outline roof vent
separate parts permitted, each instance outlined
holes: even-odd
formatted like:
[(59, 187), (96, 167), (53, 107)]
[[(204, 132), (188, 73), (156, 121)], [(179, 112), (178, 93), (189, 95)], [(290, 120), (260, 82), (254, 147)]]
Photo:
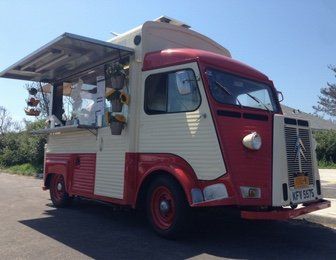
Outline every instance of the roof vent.
[(298, 114), (303, 113), (298, 109), (293, 109), (293, 114)]
[(178, 26), (183, 27), (188, 29), (192, 27), (182, 22), (172, 18), (165, 16), (161, 16), (153, 21), (158, 22), (159, 22), (171, 24)]

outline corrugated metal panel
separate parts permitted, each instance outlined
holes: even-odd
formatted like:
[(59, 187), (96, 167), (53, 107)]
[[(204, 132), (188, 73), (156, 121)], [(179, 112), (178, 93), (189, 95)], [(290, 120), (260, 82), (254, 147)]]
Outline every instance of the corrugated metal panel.
[(52, 135), (49, 136), (47, 148), (47, 153), (92, 153), (97, 151), (97, 143), (96, 136), (89, 132), (79, 131), (81, 132), (70, 132)]
[(95, 194), (98, 195), (116, 198), (123, 199), (124, 182), (125, 155), (128, 145), (128, 141), (125, 134), (124, 130), (121, 136), (112, 136), (109, 128), (104, 128), (99, 130), (99, 135), (98, 137), (102, 145), (102, 151), (98, 151), (97, 158), (96, 176), (95, 183)]
[(286, 145), (284, 119), (283, 115), (279, 115), (275, 114), (273, 124), (273, 153), (272, 182), (272, 206), (282, 206), (289, 205), (290, 201), (289, 202), (289, 195), (287, 199), (288, 200), (284, 200), (283, 188), (283, 184), (288, 184), (288, 169), (287, 164)]
[[(310, 139), (310, 129), (306, 128), (299, 128), (296, 126), (285, 126), (286, 145), (287, 159), (288, 166), (289, 186), (294, 188), (294, 179), (298, 172), (302, 172), (306, 174), (309, 178), (309, 184), (312, 185), (314, 184), (314, 175), (312, 165), (312, 161)], [(300, 145), (299, 140), (302, 140), (303, 147)], [(304, 156), (304, 158), (300, 153), (300, 149)]]
[(73, 191), (78, 192), (80, 193), (78, 194), (85, 194), (92, 195), (94, 190), (95, 173), (96, 163), (96, 154), (79, 154), (75, 161), (79, 160), (78, 161), (78, 165), (74, 167), (73, 178), (72, 187)]
[(307, 172), (309, 177), (309, 184), (314, 184), (313, 168), (312, 164), (312, 160), (310, 136), (310, 131), (309, 129), (299, 128), (298, 131), (299, 136), (301, 139), (305, 148), (304, 150), (303, 148), (303, 154), (305, 155), (305, 159), (301, 159), (302, 170), (303, 172)]
[[(178, 113), (155, 115), (148, 115), (142, 111), (140, 117), (139, 152), (150, 153), (171, 153), (179, 156), (188, 162), (194, 170), (199, 179), (208, 180), (217, 178), (226, 173), (226, 169), (223, 160), (212, 118), (201, 80), (198, 83), (203, 102), (197, 111), (185, 113)], [(193, 68), (196, 74), (197, 79), (198, 69), (196, 63), (187, 65)], [(181, 69), (186, 67), (186, 65), (182, 65), (169, 69)], [(160, 73), (167, 69), (155, 70), (155, 73)], [(202, 118), (205, 113), (206, 118)], [(151, 74), (148, 71), (146, 75)]]
[(141, 119), (141, 125), (139, 143), (139, 148), (140, 152), (155, 153), (170, 153), (178, 155), (187, 161), (193, 168), (200, 179), (214, 179), (225, 173), (225, 169), (214, 127), (211, 118), (203, 118), (199, 121), (200, 113), (198, 109), (197, 111), (189, 113), (179, 113), (172, 115), (156, 115), (148, 116), (144, 115)]
[(48, 154), (47, 152), (45, 159), (46, 160), (55, 160), (66, 161), (70, 161), (71, 159), (71, 155), (69, 154)]
[(296, 148), (295, 148), (297, 140), (297, 129), (292, 127), (285, 127), (286, 147), (287, 158), (288, 170), (289, 183), (290, 187), (294, 187), (294, 178), (297, 172), (300, 172), (299, 162), (297, 158), (296, 157)]

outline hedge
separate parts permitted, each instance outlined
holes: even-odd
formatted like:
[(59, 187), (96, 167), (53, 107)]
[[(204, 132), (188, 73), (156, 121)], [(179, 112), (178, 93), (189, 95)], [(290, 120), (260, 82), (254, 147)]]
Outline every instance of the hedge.
[(328, 130), (326, 131), (320, 131), (315, 133), (314, 136), (317, 142), (316, 152), (318, 161), (323, 162), (329, 164), (335, 164), (336, 162), (336, 131), (334, 130)]

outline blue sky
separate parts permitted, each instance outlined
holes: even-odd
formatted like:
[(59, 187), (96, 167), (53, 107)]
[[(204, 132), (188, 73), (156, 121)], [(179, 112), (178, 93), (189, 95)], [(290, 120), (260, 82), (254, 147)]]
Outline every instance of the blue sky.
[[(31, 1), (0, 0), (0, 67), (1, 71), (46, 43), (65, 32), (69, 32), (103, 40), (111, 38), (111, 31), (121, 33), (141, 24), (145, 21), (154, 19), (162, 15), (172, 17), (191, 25), (193, 29), (213, 39), (231, 51), (233, 57), (261, 71), (272, 79), (277, 89), (283, 92), (285, 97), (284, 104), (309, 112), (313, 112), (312, 105), (316, 104), (320, 88), (326, 85), (327, 81), (336, 83), (336, 79), (327, 66), (336, 63), (336, 1), (330, 0), (310, 1), (304, 0), (290, 1), (285, 0), (279, 1), (256, 0), (242, 1), (237, 0), (227, 1), (180, 1), (109, 1), (105, 0), (59, 1)], [(0, 105), (5, 106), (16, 120), (21, 120), (24, 116), (23, 110), (27, 93), (23, 86), (25, 82), (0, 78)]]

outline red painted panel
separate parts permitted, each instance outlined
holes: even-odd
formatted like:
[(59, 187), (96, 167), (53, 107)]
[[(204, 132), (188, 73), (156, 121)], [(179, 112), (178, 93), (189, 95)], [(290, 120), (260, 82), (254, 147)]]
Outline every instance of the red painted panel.
[(306, 206), (300, 208), (294, 209), (284, 208), (280, 208), (275, 210), (269, 211), (242, 211), (241, 213), (241, 217), (245, 219), (272, 220), (283, 220), (293, 218), (295, 218), (301, 215), (310, 213), (311, 212), (327, 208), (331, 206), (331, 202), (327, 200), (320, 200), (320, 201), (312, 203)]
[(134, 206), (136, 205), (137, 198), (142, 184), (144, 183), (145, 179), (156, 172), (163, 171), (172, 176), (181, 184), (185, 192), (187, 198), (191, 205), (192, 202), (191, 195), (191, 189), (197, 187), (197, 178), (191, 166), (183, 159), (173, 154), (156, 154), (134, 153), (126, 153), (125, 184), (124, 196), (127, 200), (127, 204)]
[(138, 181), (139, 153), (126, 153), (125, 158), (125, 166), (124, 187), (124, 200), (125, 200), (127, 204), (135, 206), (136, 202), (136, 192), (139, 184)]
[(222, 55), (207, 51), (197, 49), (183, 48), (177, 48), (175, 49), (169, 49), (148, 53), (145, 55), (144, 60), (143, 70), (150, 70), (170, 66), (191, 62), (198, 61), (202, 63), (206, 63), (218, 68), (222, 68), (233, 73), (239, 74), (243, 74), (247, 77), (253, 78), (265, 82), (270, 82), (267, 76), (255, 69), (243, 63), (228, 57)]
[(65, 180), (68, 193), (72, 195), (78, 195), (85, 196), (89, 198), (93, 197), (95, 177), (96, 159), (96, 154), (71, 154), (65, 153), (63, 154), (46, 154), (45, 162), (45, 172), (44, 177), (46, 182), (48, 174), (62, 174)]
[(64, 177), (66, 188), (68, 192), (70, 190), (71, 182), (72, 162), (72, 158), (71, 154), (55, 154), (47, 153), (45, 158), (45, 162), (44, 183), (45, 187), (46, 185), (46, 181), (49, 175), (52, 174), (62, 174)]
[(75, 154), (74, 156), (73, 154), (74, 160), (73, 177), (72, 179), (73, 181), (71, 189), (71, 192), (76, 194), (87, 195), (93, 195), (94, 191), (95, 176), (96, 162), (96, 154)]
[[(216, 101), (210, 93), (209, 85), (206, 78), (203, 76), (207, 67), (211, 67), (211, 64), (201, 63), (200, 66), (205, 84), (205, 89), (221, 148), (227, 171), (227, 175), (231, 180), (235, 189), (236, 199), (238, 205), (272, 205), (272, 165), (273, 143), (273, 119), (274, 113), (262, 110), (247, 108), (240, 108), (236, 106), (221, 104)], [(243, 137), (254, 131), (258, 132), (262, 139), (262, 145), (261, 149), (257, 151), (253, 151), (243, 146), (242, 141)], [(261, 188), (261, 199), (242, 198), (240, 188), (242, 186), (249, 186)], [(236, 112), (241, 114), (240, 118), (218, 115), (218, 110), (223, 110), (231, 112)], [(268, 121), (262, 121), (254, 119), (248, 119), (243, 117), (244, 113), (268, 117)], [(244, 74), (243, 67), (239, 75), (254, 80), (258, 80), (258, 77), (254, 78), (248, 77), (250, 74)], [(217, 69), (221, 69), (224, 71), (233, 72), (223, 66), (218, 65)], [(272, 83), (268, 82), (274, 92), (275, 90)]]

